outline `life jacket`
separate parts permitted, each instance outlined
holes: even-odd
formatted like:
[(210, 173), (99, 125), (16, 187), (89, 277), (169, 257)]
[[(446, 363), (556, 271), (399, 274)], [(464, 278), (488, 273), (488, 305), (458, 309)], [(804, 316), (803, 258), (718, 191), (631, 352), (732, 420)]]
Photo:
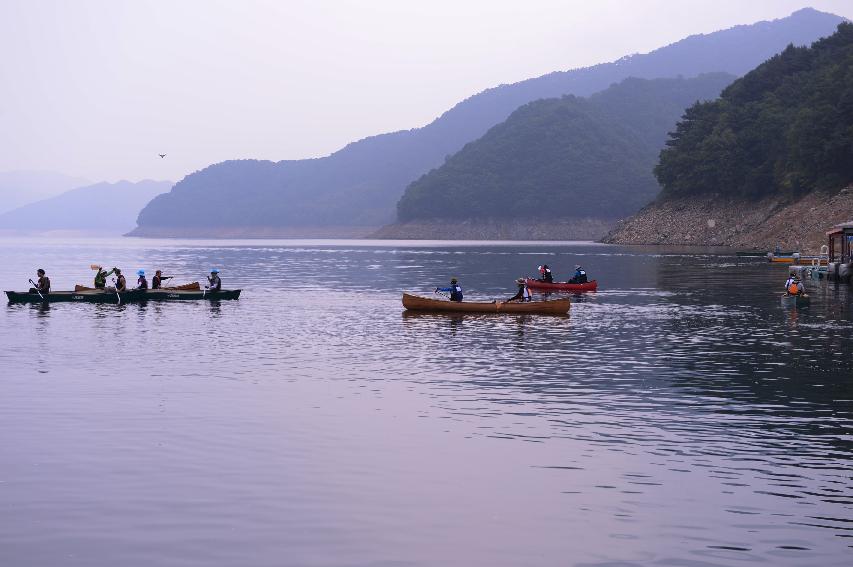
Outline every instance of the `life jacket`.
[(209, 283), (209, 287), (211, 291), (217, 291), (221, 290), (221, 281), (220, 276), (217, 275), (208, 277)]
[(548, 283), (553, 283), (553, 277), (552, 272), (549, 267), (543, 270), (543, 280)]
[(119, 291), (125, 291), (126, 289), (126, 280), (124, 276), (123, 275), (119, 275), (116, 282), (116, 290)]
[(144, 276), (140, 276), (138, 279), (137, 284), (138, 284), (138, 288), (141, 289), (147, 290), (148, 288), (148, 284), (147, 280)]
[(452, 301), (457, 301), (461, 302), (463, 299), (463, 295), (461, 287), (457, 284), (451, 284), (450, 299)]
[(793, 282), (788, 286), (787, 290), (790, 295), (796, 295), (798, 294), (800, 290), (797, 284), (798, 283)]
[(531, 301), (531, 295), (528, 286), (524, 283), (522, 294), (522, 300), (525, 301)]
[(46, 276), (41, 276), (38, 280), (38, 287), (39, 291), (44, 292), (50, 292), (50, 279)]
[(159, 276), (155, 275), (152, 278), (152, 289), (160, 289), (161, 287), (161, 279)]

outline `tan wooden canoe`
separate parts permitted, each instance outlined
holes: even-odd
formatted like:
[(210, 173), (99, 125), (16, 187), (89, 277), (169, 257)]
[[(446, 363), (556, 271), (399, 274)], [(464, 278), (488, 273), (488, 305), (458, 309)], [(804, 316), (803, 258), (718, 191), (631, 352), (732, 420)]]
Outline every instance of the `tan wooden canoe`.
[(532, 302), (513, 302), (509, 303), (497, 302), (454, 302), (446, 300), (427, 298), (403, 293), (402, 300), (404, 308), (408, 310), (423, 311), (494, 313), (525, 313), (548, 314), (565, 314), (570, 310), (570, 299), (562, 299)]

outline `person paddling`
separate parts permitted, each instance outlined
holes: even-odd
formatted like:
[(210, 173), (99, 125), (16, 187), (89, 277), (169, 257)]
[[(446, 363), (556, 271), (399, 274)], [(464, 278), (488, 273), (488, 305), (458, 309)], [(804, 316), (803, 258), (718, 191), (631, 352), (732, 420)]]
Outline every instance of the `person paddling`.
[(123, 292), (127, 291), (127, 286), (126, 279), (118, 268), (114, 268), (113, 271), (115, 273), (116, 277), (115, 287), (117, 292)]
[(797, 275), (792, 275), (787, 279), (785, 286), (785, 290), (788, 295), (794, 295), (792, 296), (803, 295), (805, 292), (804, 287), (801, 282)]
[(94, 287), (97, 289), (105, 289), (106, 285), (107, 277), (115, 272), (115, 267), (107, 273), (102, 266), (95, 266), (97, 271), (94, 278)]
[(138, 277), (136, 289), (141, 290), (148, 290), (148, 282), (145, 276), (145, 271), (141, 269), (137, 273)]
[(579, 265), (575, 265), (575, 272), (573, 276), (568, 283), (579, 284), (588, 283), (588, 277), (586, 271)]
[(210, 275), (207, 279), (208, 279), (209, 285), (206, 287), (212, 292), (216, 291), (217, 292), (221, 290), (222, 283), (220, 278), (218, 269), (215, 268), (211, 270)]
[(449, 292), (450, 294), (449, 300), (453, 301), (460, 302), (463, 300), (463, 295), (461, 286), (459, 286), (457, 278), (453, 277), (450, 282), (450, 287), (442, 288), (436, 288), (435, 292)]
[(37, 281), (33, 283), (31, 279), (30, 281), (36, 286), (30, 291), (43, 294), (49, 293), (51, 285), (49, 277), (46, 276), (45, 270), (41, 268), (37, 270)]
[(539, 266), (540, 281), (547, 283), (553, 283), (553, 275), (551, 270), (547, 264)]
[(505, 301), (504, 303), (515, 301), (528, 302), (532, 300), (530, 292), (528, 286), (523, 278), (520, 278), (515, 281), (518, 285), (518, 290), (516, 294), (511, 298)]
[(170, 277), (163, 277), (161, 270), (156, 270), (154, 275), (152, 279), (152, 283), (151, 288), (154, 289), (161, 289), (162, 285), (162, 280), (166, 279), (170, 279)]

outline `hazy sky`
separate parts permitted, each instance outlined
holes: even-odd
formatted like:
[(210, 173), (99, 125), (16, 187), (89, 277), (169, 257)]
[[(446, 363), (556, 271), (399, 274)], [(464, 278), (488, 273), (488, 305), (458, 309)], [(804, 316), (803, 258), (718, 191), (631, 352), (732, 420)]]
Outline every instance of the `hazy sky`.
[(327, 155), (349, 142), (373, 134), (425, 125), (459, 101), (488, 87), (548, 73), (613, 60), (630, 53), (646, 52), (690, 35), (787, 15), (807, 5), (853, 19), (853, 0), (717, 0), (709, 2), (655, 0), (513, 1), (483, 0), (368, 1), (210, 0), (82, 0), (76, 1), (0, 0), (0, 170), (51, 169), (96, 180), (156, 178), (176, 180), (209, 164), (232, 158), (292, 159)]

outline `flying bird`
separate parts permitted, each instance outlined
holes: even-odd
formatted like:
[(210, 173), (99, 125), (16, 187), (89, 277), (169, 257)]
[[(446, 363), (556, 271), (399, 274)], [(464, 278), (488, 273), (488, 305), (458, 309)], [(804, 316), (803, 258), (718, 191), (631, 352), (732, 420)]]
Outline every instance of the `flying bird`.
[(166, 157), (166, 154), (159, 154), (158, 153), (159, 157), (164, 158)]

